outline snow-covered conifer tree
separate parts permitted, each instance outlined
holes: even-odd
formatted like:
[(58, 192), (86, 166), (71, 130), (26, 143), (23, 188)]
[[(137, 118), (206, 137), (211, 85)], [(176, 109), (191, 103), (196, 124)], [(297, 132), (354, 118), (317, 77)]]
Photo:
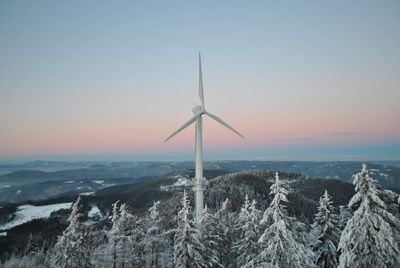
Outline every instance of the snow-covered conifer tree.
[(342, 205), (340, 206), (339, 207), (338, 225), (338, 228), (339, 226), (340, 230), (343, 230), (345, 227), (348, 221), (352, 216), (352, 213), (350, 208), (346, 205)]
[(199, 225), (199, 229), (201, 234), (201, 241), (205, 248), (202, 254), (204, 261), (205, 267), (224, 267), (221, 263), (221, 257), (223, 253), (221, 251), (223, 240), (224, 232), (217, 220), (212, 213), (209, 212), (206, 206), (203, 215), (203, 219)]
[(126, 204), (121, 204), (119, 211), (117, 220), (114, 224), (108, 236), (108, 245), (110, 246), (109, 250), (110, 249), (114, 255), (115, 267), (131, 267), (133, 260), (133, 243), (131, 239), (130, 234), (132, 220), (132, 216), (129, 212)]
[(148, 218), (147, 224), (148, 228), (145, 237), (144, 242), (145, 240), (145, 245), (147, 267), (162, 267), (162, 255), (166, 247), (166, 242), (165, 238), (161, 224), (161, 218), (159, 210), (160, 201), (158, 201), (153, 203), (153, 206), (149, 210), (150, 214)]
[(0, 267), (5, 268), (44, 268), (53, 267), (45, 258), (45, 252), (43, 248), (41, 248), (27, 254), (22, 256), (14, 254), (12, 255), (3, 262), (0, 262)]
[(133, 254), (134, 246), (131, 236), (131, 230), (133, 223), (132, 216), (129, 212), (125, 203), (118, 207), (118, 202), (113, 204), (112, 227), (107, 233), (107, 244), (103, 245), (96, 249), (94, 260), (95, 267), (113, 267), (115, 268), (122, 267), (126, 268), (135, 266), (135, 254)]
[(230, 267), (231, 265), (235, 265), (236, 261), (236, 255), (233, 249), (234, 235), (234, 230), (236, 215), (228, 210), (228, 207), (230, 200), (227, 198), (222, 204), (220, 209), (215, 213), (214, 217), (216, 220), (219, 227), (222, 231), (222, 237), (221, 246), (219, 250), (221, 255), (221, 260), (220, 260), (224, 267)]
[(130, 233), (129, 233), (133, 244), (132, 261), (134, 265), (134, 267), (144, 267), (145, 265), (145, 251), (144, 247), (145, 237), (146, 234), (144, 226), (146, 223), (145, 219), (141, 217), (133, 216), (132, 221), (131, 219)]
[(275, 196), (274, 198), (269, 206), (264, 213), (261, 223), (267, 225), (267, 227), (261, 236), (258, 241), (261, 251), (257, 257), (246, 265), (249, 267), (289, 267), (294, 268), (313, 267), (313, 264), (311, 260), (311, 252), (303, 244), (298, 242), (295, 238), (296, 236), (292, 233), (290, 223), (294, 221), (287, 214), (284, 203), (288, 202), (287, 197), (288, 191), (283, 187), (278, 175), (276, 172), (276, 178), (275, 182), (270, 188), (271, 190), (270, 194)]
[(119, 200), (117, 201), (116, 202), (112, 204), (112, 212), (111, 221), (113, 226), (115, 225), (116, 227), (120, 214), (119, 216), (119, 212), (120, 204), (119, 206), (120, 201)]
[(24, 249), (23, 252), (24, 255), (28, 255), (28, 254), (36, 252), (36, 247), (32, 233), (30, 233), (30, 234), (27, 241)]
[(56, 267), (71, 268), (86, 267), (90, 265), (89, 251), (88, 246), (86, 243), (86, 228), (82, 220), (86, 215), (81, 211), (81, 197), (79, 196), (77, 200), (72, 207), (72, 211), (68, 219), (69, 225), (60, 237), (54, 247), (53, 252), (52, 261)]
[(239, 214), (237, 228), (239, 235), (239, 239), (235, 242), (233, 246), (233, 250), (237, 252), (237, 265), (242, 266), (248, 263), (257, 256), (258, 252), (258, 248), (259, 224), (260, 216), (261, 212), (256, 208), (256, 202), (254, 199), (251, 204), (246, 194), (244, 203)]
[(184, 191), (182, 202), (182, 209), (178, 213), (178, 226), (175, 233), (174, 254), (174, 259), (175, 267), (180, 268), (203, 267), (205, 266), (203, 257), (202, 256), (202, 252), (204, 252), (204, 247), (200, 240), (200, 233), (193, 221), (192, 216), (192, 209), (190, 205), (190, 202), (187, 196), (186, 191)]
[(115, 254), (115, 250), (110, 249), (111, 245), (115, 249), (114, 241), (110, 246), (110, 239), (116, 231), (118, 223), (119, 216), (119, 208), (120, 208), (119, 204), (119, 200), (112, 204), (111, 221), (112, 225), (111, 229), (105, 232), (105, 237), (101, 237), (106, 240), (104, 244), (102, 243), (96, 248), (92, 254), (92, 259), (91, 261), (94, 266), (98, 268), (109, 266), (114, 266), (116, 257)]
[(350, 201), (348, 205), (353, 211), (353, 216), (348, 222), (342, 233), (338, 249), (341, 253), (339, 260), (339, 267), (398, 267), (400, 264), (400, 255), (399, 241), (396, 241), (396, 237), (399, 237), (398, 231), (400, 226), (400, 221), (391, 213), (387, 210), (387, 206), (380, 197), (382, 193), (377, 187), (376, 182), (369, 175), (366, 165), (364, 164), (361, 172), (356, 175), (353, 182), (356, 192)]
[(312, 229), (313, 236), (316, 240), (313, 246), (313, 250), (315, 253), (314, 262), (317, 267), (326, 268), (333, 268), (337, 267), (338, 263), (337, 246), (339, 242), (340, 236), (340, 231), (338, 227), (338, 221), (337, 216), (334, 212), (334, 207), (330, 197), (327, 191), (325, 191), (319, 202), (318, 212), (316, 213)]

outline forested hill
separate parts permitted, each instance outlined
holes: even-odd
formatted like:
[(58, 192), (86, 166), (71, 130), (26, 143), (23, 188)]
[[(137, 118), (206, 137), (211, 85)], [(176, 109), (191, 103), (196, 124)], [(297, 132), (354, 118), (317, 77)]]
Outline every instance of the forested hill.
[[(270, 188), (275, 178), (275, 171), (269, 170), (256, 170), (254, 171), (246, 171), (235, 173), (227, 174), (216, 178), (209, 183), (206, 192), (206, 201), (208, 206), (212, 208), (218, 208), (227, 197), (229, 199), (233, 211), (239, 211), (247, 194), (250, 199), (256, 199), (259, 209), (263, 210), (267, 208), (271, 201)], [(283, 172), (279, 172), (281, 178), (285, 186), (289, 191), (288, 200), (289, 198), (288, 211), (289, 213), (300, 218), (305, 221), (309, 222), (312, 218), (316, 210), (320, 196), (327, 190), (332, 196), (335, 206), (346, 205), (354, 193), (354, 185), (335, 179), (307, 179), (302, 175), (294, 173)]]
[[(151, 224), (157, 224), (158, 232), (163, 235), (163, 253), (169, 262), (173, 261), (170, 254), (177, 242), (174, 235), (178, 226), (178, 218), (182, 216), (183, 203), (189, 206), (194, 204), (192, 186), (193, 170), (184, 169), (150, 180), (129, 185), (111, 187), (97, 191), (93, 196), (81, 195), (72, 210), (61, 210), (51, 215), (49, 219), (34, 220), (7, 230), (7, 236), (0, 237), (0, 253), (2, 260), (11, 254), (17, 259), (28, 250), (26, 245), (34, 242), (36, 250), (43, 247), (44, 251), (34, 252), (44, 258), (57, 256), (63, 259), (64, 253), (56, 252), (64, 249), (57, 242), (78, 239), (83, 239), (84, 246), (73, 250), (87, 250), (80, 261), (86, 262), (89, 268), (89, 262), (101, 260), (100, 256), (90, 254), (107, 250), (106, 245), (113, 245), (110, 235), (114, 234), (117, 221), (115, 214), (116, 204), (112, 210), (112, 204), (118, 202), (123, 216), (130, 218), (119, 232), (137, 244), (131, 245), (133, 250), (138, 250), (153, 238)], [(309, 239), (313, 239), (310, 233), (317, 209), (321, 204), (321, 198), (326, 190), (331, 197), (332, 202), (330, 210), (342, 217), (342, 228), (351, 215), (349, 211), (338, 207), (349, 204), (349, 200), (355, 193), (353, 184), (334, 179), (312, 179), (300, 174), (287, 172), (279, 172), (279, 183), (280, 191), (286, 191), (283, 204), (279, 205), (288, 214), (287, 223), (289, 228), (296, 228), (298, 242), (307, 247)], [(276, 170), (256, 170), (231, 173), (221, 169), (205, 170), (205, 176), (210, 178), (205, 193), (205, 200), (210, 219), (221, 216), (221, 209), (228, 213), (232, 229), (238, 224), (237, 220), (247, 203), (246, 209), (250, 209), (248, 201), (253, 200), (252, 207), (261, 213), (271, 208), (277, 194), (271, 193), (271, 185), (277, 185)], [(398, 194), (385, 190), (378, 190), (377, 194), (386, 204), (386, 209), (395, 216), (399, 216), (398, 202), (399, 198)], [(153, 252), (135, 252), (138, 261), (148, 263), (148, 257), (154, 258)], [(265, 226), (257, 215), (254, 225), (258, 232), (264, 230)], [(100, 217), (91, 216), (93, 208), (100, 209)], [(236, 233), (229, 236), (229, 243), (236, 243)], [(189, 208), (188, 217), (194, 218)], [(62, 234), (68, 240), (59, 240)], [(229, 264), (229, 259), (223, 261)], [(231, 253), (237, 252), (232, 248)], [(52, 259), (46, 261), (56, 261)]]
[[(100, 190), (93, 196), (84, 197), (89, 202), (95, 203), (106, 211), (110, 210), (111, 204), (119, 200), (139, 212), (145, 210), (151, 206), (154, 201), (161, 200), (163, 204), (168, 207), (179, 199), (184, 189), (190, 193), (192, 193), (192, 183), (191, 179), (194, 175), (194, 170), (190, 169), (185, 169), (172, 172), (164, 176), (148, 181), (129, 185), (115, 186)], [(274, 180), (275, 175), (275, 171), (271, 170), (259, 170), (245, 171), (234, 173), (229, 173), (225, 170), (217, 169), (205, 170), (205, 176), (209, 178), (207, 187), (205, 193), (205, 202), (209, 209), (213, 210), (218, 209), (227, 198), (230, 200), (230, 210), (237, 212), (243, 203), (246, 195), (251, 199), (255, 199), (258, 203), (259, 209), (265, 209), (269, 204), (271, 200), (270, 191), (270, 187)], [(349, 200), (354, 193), (354, 186), (350, 183), (345, 182), (335, 179), (308, 179), (304, 176), (299, 174), (287, 172), (279, 172), (285, 187), (289, 189), (289, 197), (290, 203), (288, 209), (293, 215), (304, 217), (309, 221), (315, 212), (320, 197), (326, 189), (332, 196), (336, 206), (347, 204)], [(192, 202), (193, 194), (188, 195)], [(169, 213), (166, 207), (166, 213)]]
[[(166, 175), (151, 180), (129, 185), (115, 186), (100, 190), (93, 196), (81, 196), (86, 215), (93, 205), (98, 207), (104, 215), (109, 215), (111, 211), (111, 205), (118, 200), (122, 203), (126, 203), (137, 216), (143, 216), (154, 201), (161, 200), (160, 207), (160, 212), (164, 217), (164, 221), (168, 228), (172, 228), (176, 222), (175, 218), (180, 207), (180, 199), (184, 190), (188, 192), (188, 196), (193, 205), (193, 195), (191, 179), (195, 173), (191, 168), (172, 172)], [(238, 212), (244, 201), (246, 193), (250, 199), (256, 199), (258, 209), (264, 210), (271, 203), (270, 187), (274, 180), (275, 171), (269, 170), (261, 170), (245, 171), (226, 174), (227, 170), (217, 169), (205, 170), (205, 176), (210, 178), (205, 193), (205, 201), (209, 209), (213, 211), (217, 210), (225, 200), (229, 199), (229, 211)], [(289, 198), (288, 212), (305, 223), (310, 223), (317, 207), (319, 198), (326, 189), (330, 193), (336, 206), (347, 204), (354, 191), (352, 184), (333, 179), (307, 179), (302, 175), (294, 173), (280, 172), (282, 180), (289, 191), (288, 200)], [(68, 210), (55, 213), (49, 220), (38, 220), (18, 226), (10, 230), (7, 237), (0, 237), (0, 245), (4, 251), (14, 247), (20, 248), (24, 246), (26, 237), (32, 232), (39, 245), (45, 241), (55, 241), (57, 235), (65, 228)], [(108, 220), (104, 219), (93, 224), (101, 226)]]

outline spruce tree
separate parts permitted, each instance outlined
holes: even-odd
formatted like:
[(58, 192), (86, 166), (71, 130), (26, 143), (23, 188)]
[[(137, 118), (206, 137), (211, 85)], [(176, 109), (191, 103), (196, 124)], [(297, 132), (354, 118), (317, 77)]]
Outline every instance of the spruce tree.
[(118, 208), (118, 202), (113, 204), (112, 226), (106, 235), (107, 239), (107, 243), (98, 247), (95, 251), (95, 260), (93, 261), (96, 267), (105, 267), (122, 268), (135, 267), (134, 243), (131, 236), (131, 231), (133, 223), (133, 216), (129, 212), (126, 204), (122, 204)]
[(258, 241), (261, 251), (257, 257), (246, 265), (249, 267), (290, 267), (294, 268), (313, 267), (313, 264), (311, 260), (311, 254), (307, 248), (296, 240), (296, 235), (291, 230), (290, 224), (296, 220), (288, 216), (284, 204), (288, 202), (287, 197), (288, 191), (283, 187), (278, 175), (278, 173), (276, 173), (275, 183), (270, 188), (270, 194), (275, 196), (269, 207), (266, 210), (260, 223), (268, 225)]
[(221, 231), (222, 238), (220, 251), (221, 257), (221, 262), (224, 267), (230, 267), (236, 263), (236, 255), (233, 249), (233, 244), (235, 240), (235, 226), (236, 214), (229, 211), (228, 207), (230, 204), (230, 200), (227, 198), (222, 204), (219, 210), (215, 214), (214, 216)]
[(338, 263), (337, 247), (340, 237), (340, 231), (338, 227), (338, 218), (334, 211), (334, 207), (330, 197), (327, 191), (325, 191), (319, 202), (318, 211), (315, 216), (314, 222), (312, 226), (312, 230), (313, 236), (316, 240), (313, 246), (313, 250), (315, 254), (314, 260), (314, 264), (318, 267), (325, 268), (333, 268), (337, 267)]
[(338, 225), (338, 228), (339, 226), (340, 230), (343, 230), (345, 227), (347, 223), (352, 216), (352, 213), (350, 208), (346, 205), (342, 205), (340, 206), (339, 207)]
[(182, 209), (178, 213), (178, 226), (175, 233), (174, 254), (174, 259), (175, 267), (180, 268), (205, 267), (205, 263), (203, 258), (202, 253), (205, 249), (200, 240), (201, 238), (200, 233), (195, 224), (192, 217), (192, 209), (190, 203), (185, 190), (181, 201)]
[(399, 235), (398, 231), (400, 226), (400, 221), (391, 213), (387, 210), (387, 206), (381, 198), (382, 193), (378, 188), (374, 179), (370, 177), (366, 166), (364, 163), (362, 171), (356, 175), (353, 182), (356, 192), (347, 206), (352, 209), (353, 215), (346, 225), (341, 236), (338, 249), (341, 253), (339, 260), (339, 267), (352, 267), (356, 268), (360, 267), (398, 267), (400, 264), (400, 260), (399, 256), (400, 252), (399, 243), (396, 239)]
[(152, 207), (150, 207), (149, 212), (150, 212), (147, 223), (148, 228), (144, 239), (147, 263), (147, 267), (160, 267), (162, 264), (162, 254), (166, 248), (166, 243), (165, 239), (161, 224), (161, 218), (159, 210), (160, 201), (156, 201), (158, 202), (154, 202)]
[(259, 248), (257, 243), (259, 234), (259, 229), (260, 211), (256, 207), (256, 202), (254, 199), (251, 204), (246, 194), (244, 203), (239, 214), (237, 226), (236, 228), (239, 234), (238, 240), (233, 244), (233, 250), (237, 252), (237, 265), (242, 266), (248, 263), (257, 256)]
[(23, 251), (23, 255), (27, 255), (33, 253), (35, 253), (37, 249), (35, 243), (32, 233), (30, 233), (30, 234), (26, 242), (26, 243), (25, 247)]
[(222, 255), (221, 249), (223, 245), (223, 240), (224, 232), (217, 220), (212, 213), (209, 212), (206, 206), (203, 215), (203, 219), (199, 225), (199, 229), (201, 234), (201, 241), (205, 248), (202, 253), (204, 261), (205, 267), (224, 267), (221, 263), (221, 259)]
[(52, 261), (56, 267), (69, 268), (75, 268), (86, 267), (90, 265), (90, 252), (86, 243), (87, 231), (84, 223), (82, 222), (86, 215), (82, 212), (81, 201), (80, 195), (77, 200), (72, 207), (72, 211), (68, 219), (69, 225), (60, 237), (54, 247), (53, 252)]

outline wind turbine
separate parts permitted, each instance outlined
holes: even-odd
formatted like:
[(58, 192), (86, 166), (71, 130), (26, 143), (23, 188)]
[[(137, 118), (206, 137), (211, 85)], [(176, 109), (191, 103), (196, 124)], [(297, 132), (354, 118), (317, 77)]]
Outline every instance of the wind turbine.
[(203, 164), (202, 141), (202, 116), (206, 115), (212, 118), (222, 125), (229, 129), (239, 136), (244, 138), (241, 134), (226, 123), (222, 119), (215, 115), (210, 113), (205, 110), (204, 100), (203, 85), (202, 77), (201, 58), (199, 52), (199, 94), (201, 105), (196, 105), (192, 110), (194, 116), (185, 123), (168, 137), (163, 141), (165, 142), (195, 122), (195, 176), (194, 180), (195, 202), (195, 216), (196, 222), (200, 222), (202, 218), (204, 206), (203, 195), (205, 188), (205, 184), (206, 180), (203, 176)]

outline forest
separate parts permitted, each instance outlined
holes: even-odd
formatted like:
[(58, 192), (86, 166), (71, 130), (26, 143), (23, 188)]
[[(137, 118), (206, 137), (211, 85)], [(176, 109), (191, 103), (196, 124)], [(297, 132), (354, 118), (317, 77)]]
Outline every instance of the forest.
[[(8, 255), (2, 263), (2, 267), (113, 267), (117, 268), (144, 267), (294, 267), (400, 267), (400, 205), (399, 195), (394, 192), (382, 189), (372, 177), (365, 164), (362, 170), (355, 175), (353, 183), (354, 191), (346, 204), (338, 205), (343, 198), (339, 193), (331, 193), (333, 187), (323, 187), (329, 184), (318, 183), (319, 191), (323, 193), (315, 198), (319, 200), (313, 208), (311, 198), (299, 198), (299, 191), (310, 191), (315, 193), (309, 180), (296, 176), (268, 171), (253, 171), (252, 173), (228, 174), (209, 182), (204, 217), (198, 222), (193, 217), (193, 201), (191, 189), (184, 189), (168, 200), (154, 201), (151, 207), (141, 214), (124, 202), (118, 201), (113, 204), (109, 216), (99, 222), (88, 221), (81, 196), (75, 201), (67, 220), (67, 226), (60, 236), (51, 244), (40, 244), (30, 236), (23, 250)], [(234, 186), (238, 178), (247, 182), (247, 186)], [(267, 188), (268, 194), (262, 194), (258, 188)]]

